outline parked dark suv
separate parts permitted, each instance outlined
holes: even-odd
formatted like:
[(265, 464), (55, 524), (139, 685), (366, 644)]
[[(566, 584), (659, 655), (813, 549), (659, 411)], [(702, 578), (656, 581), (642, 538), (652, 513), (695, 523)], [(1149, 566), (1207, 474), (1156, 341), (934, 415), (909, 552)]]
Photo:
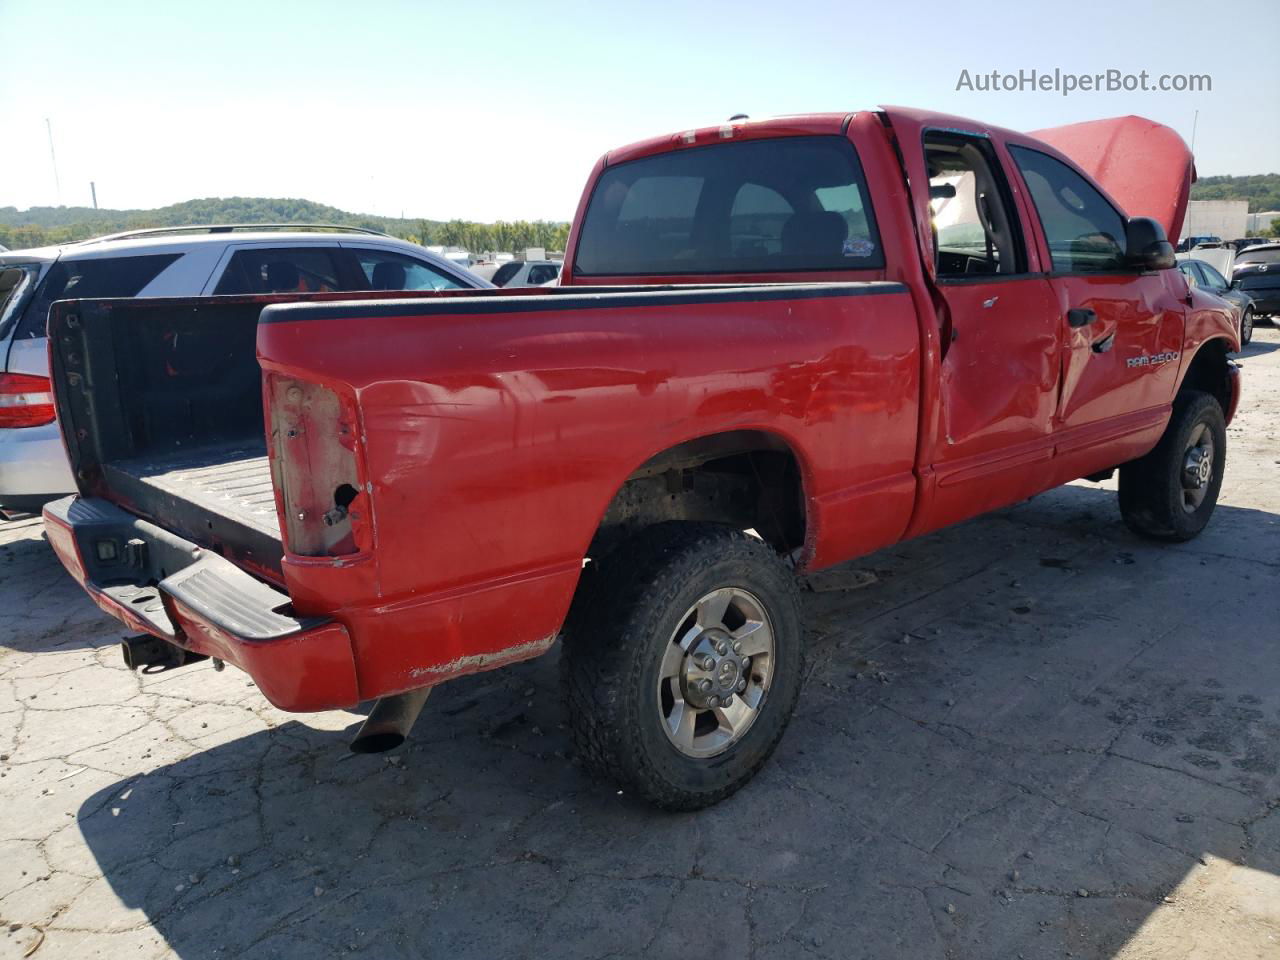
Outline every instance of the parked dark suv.
[(1273, 242), (1248, 248), (1239, 252), (1235, 260), (1232, 279), (1234, 288), (1248, 295), (1252, 299), (1255, 316), (1269, 315), (1273, 325), (1280, 326), (1280, 242)]

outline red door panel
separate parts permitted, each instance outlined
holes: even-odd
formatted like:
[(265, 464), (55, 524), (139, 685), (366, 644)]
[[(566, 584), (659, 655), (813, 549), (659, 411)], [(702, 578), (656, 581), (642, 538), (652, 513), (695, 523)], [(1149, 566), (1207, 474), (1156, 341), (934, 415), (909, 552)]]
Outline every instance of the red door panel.
[[(926, 437), (924, 468), (933, 478), (909, 532), (913, 536), (1031, 496), (1049, 485), (1050, 470), (1044, 465), (1053, 456), (1053, 433), (1061, 369), (1061, 318), (1053, 288), (1040, 269), (1039, 253), (1027, 241), (1033, 236), (1029, 212), (1002, 141), (1003, 132), (966, 120), (889, 106), (885, 110), (908, 174), (920, 252), (941, 314), (943, 343), (937, 425)], [(964, 235), (947, 235), (946, 201), (958, 203), (968, 227), (973, 228), (971, 203), (980, 186), (961, 171), (986, 169), (981, 188), (988, 193), (984, 202), (1000, 204), (1013, 233), (1004, 250), (1018, 253), (1016, 266), (1002, 254), (995, 272), (991, 272), (991, 242), (972, 248), (980, 272), (964, 272)], [(956, 154), (956, 166), (939, 165), (940, 153), (971, 143), (982, 159)], [(988, 229), (989, 211), (976, 236)], [(951, 194), (931, 192), (935, 182)]]
[(1059, 277), (1052, 280), (1065, 325), (1071, 308), (1091, 309), (1098, 319), (1085, 326), (1065, 329), (1063, 389), (1059, 415), (1061, 429), (1067, 430), (1170, 402), (1176, 381), (1183, 331), (1184, 304), (1174, 296), (1164, 276), (1154, 275), (1096, 277)]
[(934, 449), (935, 488), (929, 528), (949, 524), (1034, 494), (1045, 486), (1045, 471), (1024, 469), (1030, 463), (1048, 460), (1052, 454), (1053, 417), (1058, 397), (1060, 343), (1057, 308), (1049, 282), (1040, 276), (973, 284), (939, 285), (953, 319), (954, 336), (942, 365), (941, 417)]
[(1036, 210), (1035, 228), (1042, 259), (1050, 263), (1063, 340), (1062, 384), (1055, 429), (1058, 459), (1053, 472), (1058, 483), (1110, 467), (1152, 446), (1166, 417), (1176, 383), (1184, 327), (1185, 283), (1176, 270), (1141, 272), (1129, 266), (1124, 251), (1127, 217), (1086, 177), (1063, 159), (1028, 144), (1012, 145), (1011, 156)]

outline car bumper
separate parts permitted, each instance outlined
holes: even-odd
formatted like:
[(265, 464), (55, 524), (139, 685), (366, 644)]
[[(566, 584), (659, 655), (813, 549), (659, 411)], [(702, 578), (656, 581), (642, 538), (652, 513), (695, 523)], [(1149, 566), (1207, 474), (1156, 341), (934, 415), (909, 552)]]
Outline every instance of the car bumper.
[(1253, 314), (1280, 314), (1280, 288), (1275, 291), (1267, 291), (1263, 293), (1255, 293), (1251, 291), (1245, 291), (1253, 303)]
[(1242, 388), (1241, 367), (1234, 362), (1228, 362), (1228, 378), (1230, 393), (1228, 408), (1225, 412), (1225, 422), (1229, 425), (1234, 417), (1239, 405)]
[(0, 508), (26, 512), (40, 507), (44, 502), (65, 496), (76, 489), (57, 424), (51, 423), (44, 426), (0, 429)]
[(104, 500), (72, 496), (47, 504), (43, 512), (48, 539), (65, 567), (99, 606), (137, 632), (150, 634), (184, 649), (232, 663), (250, 675), (269, 701), (283, 710), (303, 712), (354, 706), (360, 700), (351, 641), (346, 627), (331, 619), (294, 617), (288, 595), (256, 579), (223, 558), (132, 515)]

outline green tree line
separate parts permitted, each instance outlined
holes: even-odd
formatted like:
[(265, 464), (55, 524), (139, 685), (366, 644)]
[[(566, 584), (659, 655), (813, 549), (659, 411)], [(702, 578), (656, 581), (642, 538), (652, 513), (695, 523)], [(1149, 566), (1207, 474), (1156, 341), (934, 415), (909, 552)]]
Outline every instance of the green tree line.
[(1280, 174), (1270, 173), (1245, 176), (1213, 176), (1200, 178), (1192, 187), (1191, 200), (1247, 200), (1249, 213), (1280, 210)]
[(545, 221), (502, 221), (488, 223), (454, 220), (446, 222), (411, 218), (390, 218), (351, 213), (301, 198), (200, 198), (152, 210), (111, 210), (80, 207), (35, 207), (21, 212), (13, 207), (0, 207), (0, 244), (13, 250), (71, 242), (128, 230), (213, 223), (310, 223), (360, 227), (378, 231), (426, 245), (462, 246), (473, 252), (512, 251), (537, 245), (552, 250), (564, 250), (569, 224)]

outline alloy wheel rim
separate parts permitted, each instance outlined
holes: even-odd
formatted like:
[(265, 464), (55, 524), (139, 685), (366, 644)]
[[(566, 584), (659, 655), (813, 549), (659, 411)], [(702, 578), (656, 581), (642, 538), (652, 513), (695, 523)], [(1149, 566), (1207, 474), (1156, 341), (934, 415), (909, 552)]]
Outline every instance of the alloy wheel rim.
[(722, 587), (707, 593), (685, 612), (664, 649), (658, 680), (658, 718), (669, 741), (684, 755), (698, 760), (714, 757), (739, 742), (755, 722), (773, 679), (775, 656), (775, 632), (770, 617), (757, 596), (739, 587)]
[(1192, 430), (1185, 450), (1181, 478), (1182, 507), (1185, 513), (1193, 513), (1203, 504), (1213, 480), (1215, 450), (1213, 436), (1208, 424), (1201, 422)]

